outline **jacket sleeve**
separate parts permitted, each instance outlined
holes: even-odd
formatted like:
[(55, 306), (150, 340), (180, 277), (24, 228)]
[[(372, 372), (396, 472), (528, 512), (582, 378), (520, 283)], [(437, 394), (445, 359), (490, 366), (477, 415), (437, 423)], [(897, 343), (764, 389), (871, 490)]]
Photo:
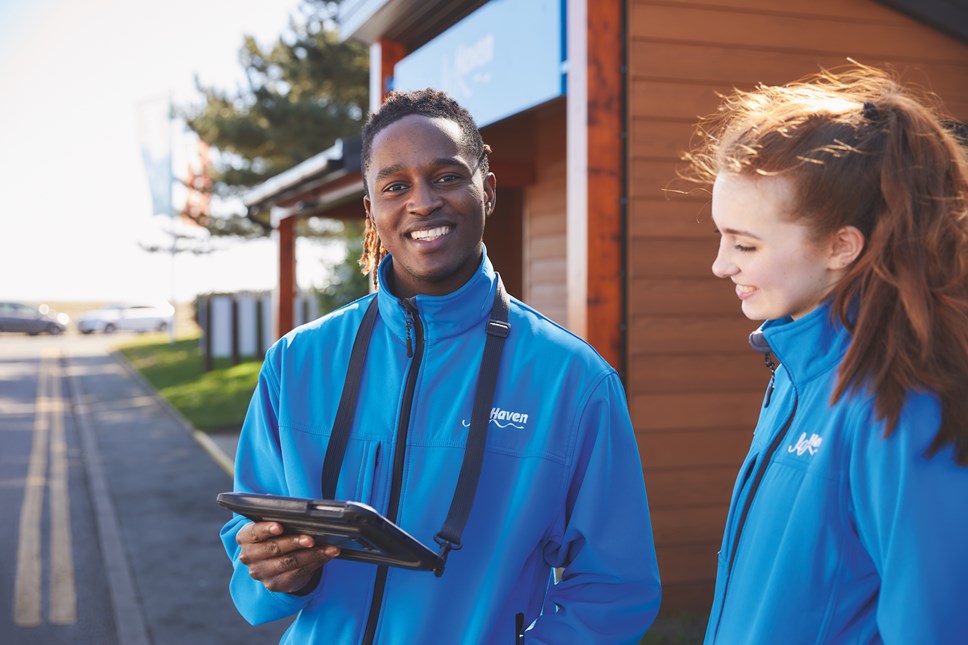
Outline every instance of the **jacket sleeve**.
[[(278, 431), (279, 382), (272, 368), (271, 351), (260, 373), (259, 380), (248, 409), (241, 433), (235, 463), (235, 491), (286, 494), (287, 486), (282, 462)], [(307, 605), (313, 594), (301, 596), (267, 590), (262, 583), (249, 577), (248, 567), (239, 561), (240, 549), (236, 541), (236, 533), (251, 520), (235, 514), (223, 527), (220, 534), (225, 549), (233, 566), (233, 572), (230, 583), (230, 593), (239, 612), (251, 624), (261, 624), (292, 615)]]
[(850, 469), (851, 501), (858, 533), (881, 579), (876, 611), (877, 628), (884, 643), (934, 643), (940, 645), (968, 642), (968, 616), (963, 607), (968, 570), (968, 468), (956, 464), (950, 444), (930, 458), (925, 453), (937, 431), (941, 406), (931, 394), (917, 394), (908, 399), (895, 433), (884, 439), (883, 424), (870, 418), (860, 427)]
[(525, 634), (526, 643), (637, 643), (656, 617), (660, 601), (660, 583), (642, 468), (622, 386), (614, 372), (610, 372), (596, 386), (582, 409), (574, 471), (568, 487), (561, 534), (545, 552), (550, 565), (563, 569), (560, 581), (549, 588), (542, 614)]

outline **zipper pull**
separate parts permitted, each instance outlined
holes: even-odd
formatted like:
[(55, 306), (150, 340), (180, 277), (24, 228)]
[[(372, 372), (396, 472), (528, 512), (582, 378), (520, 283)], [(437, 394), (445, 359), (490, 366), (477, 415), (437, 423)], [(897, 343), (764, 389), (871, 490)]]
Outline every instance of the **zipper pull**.
[(407, 358), (413, 358), (413, 349), (411, 332), (413, 328), (413, 317), (415, 309), (412, 303), (408, 300), (400, 301), (405, 313), (406, 337)]
[(406, 342), (407, 354), (408, 358), (412, 358), (413, 354), (412, 347), (411, 333), (412, 325), (412, 318), (408, 312), (406, 320)]
[(770, 403), (774, 389), (776, 364), (772, 359), (771, 352), (765, 352), (764, 357), (766, 366), (771, 370), (771, 376), (764, 404), (764, 408), (768, 407)]

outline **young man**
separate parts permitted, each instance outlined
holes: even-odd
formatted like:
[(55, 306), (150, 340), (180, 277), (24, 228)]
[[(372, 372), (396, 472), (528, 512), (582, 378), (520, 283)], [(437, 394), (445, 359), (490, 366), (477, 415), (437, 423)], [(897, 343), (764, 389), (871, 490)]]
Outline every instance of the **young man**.
[[(509, 326), (490, 410), (483, 463), (460, 548), (450, 553), (443, 575), (336, 559), (338, 548), (314, 543), (310, 536), (282, 535), (281, 525), (235, 517), (225, 525), (221, 536), (235, 568), (230, 589), (239, 611), (253, 624), (297, 615), (283, 641), (294, 643), (598, 643), (637, 643), (659, 610), (660, 586), (641, 466), (622, 386), (615, 371), (587, 344), (517, 300), (510, 299)], [(370, 504), (421, 542), (432, 545), (447, 516), (462, 467), (488, 323), (499, 281), (481, 243), (486, 219), (495, 207), (496, 179), (488, 170), (487, 148), (468, 112), (441, 92), (392, 93), (363, 129), (363, 166), (367, 231), (364, 269), (378, 267), (379, 291), (287, 335), (269, 350), (244, 426), (237, 455), (235, 490), (319, 498), (321, 474), (355, 338), (372, 299), (379, 304), (334, 497)], [(563, 569), (557, 584), (552, 577), (552, 568)]]

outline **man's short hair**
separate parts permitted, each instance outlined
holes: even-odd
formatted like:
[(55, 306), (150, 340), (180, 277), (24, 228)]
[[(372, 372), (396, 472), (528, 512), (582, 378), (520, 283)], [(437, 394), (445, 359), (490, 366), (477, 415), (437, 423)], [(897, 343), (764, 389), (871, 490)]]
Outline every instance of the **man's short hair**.
[(390, 92), (379, 109), (371, 114), (363, 127), (362, 140), (361, 160), (364, 189), (368, 195), (366, 177), (370, 163), (373, 140), (378, 133), (391, 124), (406, 116), (419, 115), (431, 118), (441, 118), (453, 121), (459, 126), (462, 134), (461, 143), (468, 158), (472, 160), (480, 159), (479, 167), (484, 177), (489, 173), (489, 167), (485, 145), (474, 119), (467, 110), (444, 92), (430, 88), (406, 92), (398, 91)]

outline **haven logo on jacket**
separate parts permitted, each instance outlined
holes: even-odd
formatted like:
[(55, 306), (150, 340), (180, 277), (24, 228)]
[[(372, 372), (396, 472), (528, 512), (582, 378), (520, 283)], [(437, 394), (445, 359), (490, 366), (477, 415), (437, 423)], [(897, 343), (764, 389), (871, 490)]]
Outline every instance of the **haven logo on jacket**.
[[(492, 407), (490, 414), (489, 422), (502, 429), (512, 427), (522, 430), (524, 430), (529, 417), (528, 413), (515, 412), (508, 410), (504, 410), (498, 407)], [(466, 420), (462, 420), (463, 427), (470, 428), (470, 422)]]
[(788, 453), (796, 453), (799, 457), (806, 453), (812, 456), (816, 454), (822, 442), (822, 438), (814, 432), (808, 439), (805, 432), (800, 435), (796, 444), (788, 447)]

